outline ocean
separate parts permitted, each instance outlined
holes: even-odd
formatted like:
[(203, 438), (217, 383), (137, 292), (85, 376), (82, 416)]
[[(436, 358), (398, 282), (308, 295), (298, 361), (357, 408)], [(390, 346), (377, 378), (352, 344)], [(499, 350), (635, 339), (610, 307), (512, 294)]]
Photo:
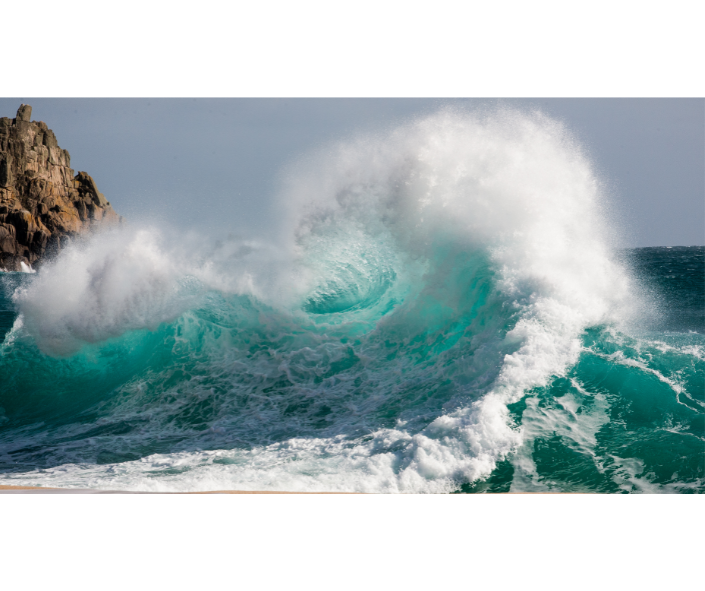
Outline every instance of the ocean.
[(229, 236), (213, 242), (138, 222), (75, 242), (33, 273), (0, 273), (0, 484), (154, 491), (251, 490), (434, 493), (526, 492), (697, 493), (705, 491), (705, 246), (627, 248), (606, 187), (582, 147), (562, 124), (542, 115), (505, 110), (470, 114), (448, 110), (376, 134), (345, 140), (295, 161), (284, 173), (276, 204), (276, 231), (266, 238)]

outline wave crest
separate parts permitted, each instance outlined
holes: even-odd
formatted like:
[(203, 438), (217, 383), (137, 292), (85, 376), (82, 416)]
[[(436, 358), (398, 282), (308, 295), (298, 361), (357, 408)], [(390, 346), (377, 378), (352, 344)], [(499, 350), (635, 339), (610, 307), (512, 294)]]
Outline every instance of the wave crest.
[[(509, 407), (530, 391), (566, 374), (582, 352), (581, 333), (590, 326), (625, 323), (639, 308), (629, 273), (610, 254), (614, 231), (606, 218), (601, 185), (579, 145), (561, 124), (541, 115), (506, 111), (475, 113), (445, 111), (385, 133), (342, 142), (291, 166), (279, 196), (280, 226), (277, 241), (267, 244), (232, 239), (210, 250), (167, 247), (146, 230), (104, 236), (64, 253), (14, 296), (28, 333), (47, 353), (68, 355), (82, 346), (162, 324), (161, 365), (138, 371), (119, 388), (105, 420), (135, 421), (149, 413), (147, 434), (122, 437), (121, 442), (140, 457), (155, 453), (150, 436), (179, 441), (172, 452), (200, 454), (203, 448), (236, 450), (231, 475), (242, 488), (277, 488), (272, 478), (287, 488), (314, 486), (300, 474), (317, 470), (327, 489), (442, 491), (486, 477), (504, 457), (522, 445), (523, 432), (512, 420)], [(250, 475), (252, 486), (243, 486), (237, 468), (249, 452), (261, 468)]]

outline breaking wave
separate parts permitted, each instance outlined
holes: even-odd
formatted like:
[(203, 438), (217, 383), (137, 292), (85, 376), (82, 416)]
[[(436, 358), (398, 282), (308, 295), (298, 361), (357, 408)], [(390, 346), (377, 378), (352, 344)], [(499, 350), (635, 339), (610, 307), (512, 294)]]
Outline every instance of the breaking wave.
[[(647, 334), (643, 320), (656, 318), (656, 299), (620, 252), (602, 187), (585, 153), (563, 125), (542, 115), (499, 110), (485, 113), (445, 111), (387, 132), (338, 143), (291, 165), (280, 191), (278, 231), (274, 241), (227, 239), (205, 249), (202, 241), (147, 227), (108, 232), (68, 248), (34, 275), (3, 274), (6, 297), (12, 300), (13, 324), (0, 347), (0, 461), (4, 482), (140, 490), (269, 489), (380, 492), (439, 492), (491, 490), (702, 490), (703, 404), (703, 342), (698, 331), (672, 336)], [(661, 475), (651, 453), (663, 439), (682, 452)]]

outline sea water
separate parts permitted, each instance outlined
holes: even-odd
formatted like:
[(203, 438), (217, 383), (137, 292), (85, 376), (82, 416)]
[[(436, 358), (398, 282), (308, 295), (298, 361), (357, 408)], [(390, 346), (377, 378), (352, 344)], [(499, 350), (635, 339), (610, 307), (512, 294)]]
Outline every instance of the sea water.
[(278, 196), (275, 238), (224, 238), (211, 246), (134, 222), (130, 226), (75, 242), (34, 273), (0, 273), (0, 484), (159, 491), (244, 490), (406, 492), (592, 491), (597, 492), (704, 492), (705, 464), (705, 246), (625, 249), (604, 187), (583, 149), (563, 125), (542, 115), (505, 110), (469, 113), (448, 110), (381, 133), (344, 141), (291, 163)]

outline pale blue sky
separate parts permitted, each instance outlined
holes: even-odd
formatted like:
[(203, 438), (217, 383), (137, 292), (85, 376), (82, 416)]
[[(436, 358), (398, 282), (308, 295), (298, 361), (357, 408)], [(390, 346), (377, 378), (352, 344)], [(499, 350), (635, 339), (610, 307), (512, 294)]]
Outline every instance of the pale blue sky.
[[(155, 219), (181, 228), (191, 227), (217, 238), (232, 231), (263, 235), (272, 230), (270, 205), (280, 171), (287, 162), (327, 141), (340, 139), (357, 131), (375, 130), (436, 109), (448, 103), (481, 104), (496, 102), (490, 100), (454, 99), (57, 99), (22, 97), (0, 99), (0, 116), (13, 117), (21, 101), (33, 105), (32, 119), (45, 121), (56, 134), (61, 146), (71, 153), (73, 170), (87, 170), (118, 212), (131, 220)], [(601, 177), (608, 183), (610, 196), (627, 231), (625, 243), (630, 246), (705, 244), (705, 101), (701, 99), (509, 99), (501, 102), (522, 108), (538, 107), (549, 115), (563, 120), (587, 149)]]

